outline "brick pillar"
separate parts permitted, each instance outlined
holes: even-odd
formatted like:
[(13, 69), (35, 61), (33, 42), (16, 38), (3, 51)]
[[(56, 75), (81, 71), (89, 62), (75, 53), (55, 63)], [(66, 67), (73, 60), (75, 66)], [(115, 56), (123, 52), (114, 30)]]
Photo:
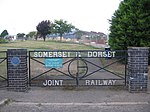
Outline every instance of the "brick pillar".
[(128, 48), (128, 75), (127, 80), (128, 88), (129, 92), (145, 92), (147, 91), (148, 81), (148, 56), (149, 48), (147, 47), (130, 47), (132, 48)]
[(8, 49), (7, 51), (7, 55), (8, 61), (7, 59), (8, 69), (8, 73), (7, 71), (8, 79), (8, 90), (14, 91), (23, 92), (27, 91), (28, 87), (28, 75), (27, 60), (27, 50), (25, 49)]

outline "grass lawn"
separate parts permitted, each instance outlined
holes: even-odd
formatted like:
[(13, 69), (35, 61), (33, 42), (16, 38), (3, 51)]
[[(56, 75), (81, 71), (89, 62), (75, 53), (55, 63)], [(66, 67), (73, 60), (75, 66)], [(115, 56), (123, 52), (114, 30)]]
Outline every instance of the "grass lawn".
[(8, 43), (0, 44), (0, 51), (6, 51), (7, 49), (20, 48), (24, 48), (30, 50), (38, 50), (36, 49), (43, 50), (41, 49), (48, 50), (91, 50), (98, 49), (90, 46), (89, 46), (81, 44), (71, 43), (67, 42), (51, 41), (47, 41), (43, 42), (43, 40), (36, 40), (38, 41), (32, 40), (33, 41), (29, 40), (31, 41), (27, 40), (29, 41), (16, 41)]

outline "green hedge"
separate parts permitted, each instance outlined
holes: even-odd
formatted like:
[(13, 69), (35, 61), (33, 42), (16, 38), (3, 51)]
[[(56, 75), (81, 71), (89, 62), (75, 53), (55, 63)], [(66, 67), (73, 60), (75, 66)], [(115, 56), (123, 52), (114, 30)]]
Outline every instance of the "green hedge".
[(3, 43), (8, 43), (8, 41), (6, 39), (0, 38), (0, 44)]

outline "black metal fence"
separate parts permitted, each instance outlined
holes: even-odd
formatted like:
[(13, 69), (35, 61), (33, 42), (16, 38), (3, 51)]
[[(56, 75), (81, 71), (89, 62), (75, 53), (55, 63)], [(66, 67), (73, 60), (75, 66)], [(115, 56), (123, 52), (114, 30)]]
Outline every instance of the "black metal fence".
[(0, 51), (0, 89), (2, 87), (6, 87), (7, 85), (7, 52), (5, 51)]
[(113, 51), (91, 50), (82, 50), (78, 51), (68, 50), (59, 50), (47, 51), (41, 50), (43, 51), (29, 51), (29, 85), (32, 86), (43, 86), (47, 87), (60, 86), (117, 86), (125, 86), (126, 84), (127, 61), (127, 51), (123, 50)]

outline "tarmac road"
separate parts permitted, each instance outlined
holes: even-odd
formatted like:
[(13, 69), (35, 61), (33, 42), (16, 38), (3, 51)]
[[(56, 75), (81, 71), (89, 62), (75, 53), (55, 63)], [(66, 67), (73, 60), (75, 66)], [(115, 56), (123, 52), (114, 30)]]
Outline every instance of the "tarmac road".
[(0, 90), (0, 100), (6, 99), (10, 99), (11, 100), (4, 105), (5, 106), (0, 106), (0, 112), (150, 112), (150, 94), (149, 92), (145, 93), (129, 93), (127, 90), (115, 88), (85, 88), (41, 88), (37, 87), (39, 88), (31, 88), (31, 90), (25, 93), (21, 92), (13, 92), (5, 90)]
[(56, 104), (51, 105), (47, 104), (48, 105), (38, 104), (21, 104), (17, 103), (19, 104), (11, 104), (6, 106), (1, 109), (1, 112), (149, 112), (150, 110), (149, 105), (143, 105), (135, 104), (129, 105), (131, 104), (121, 105), (120, 106), (118, 105), (88, 105), (89, 104), (83, 105), (77, 105), (73, 104), (69, 105), (59, 104), (61, 105), (54, 105)]

